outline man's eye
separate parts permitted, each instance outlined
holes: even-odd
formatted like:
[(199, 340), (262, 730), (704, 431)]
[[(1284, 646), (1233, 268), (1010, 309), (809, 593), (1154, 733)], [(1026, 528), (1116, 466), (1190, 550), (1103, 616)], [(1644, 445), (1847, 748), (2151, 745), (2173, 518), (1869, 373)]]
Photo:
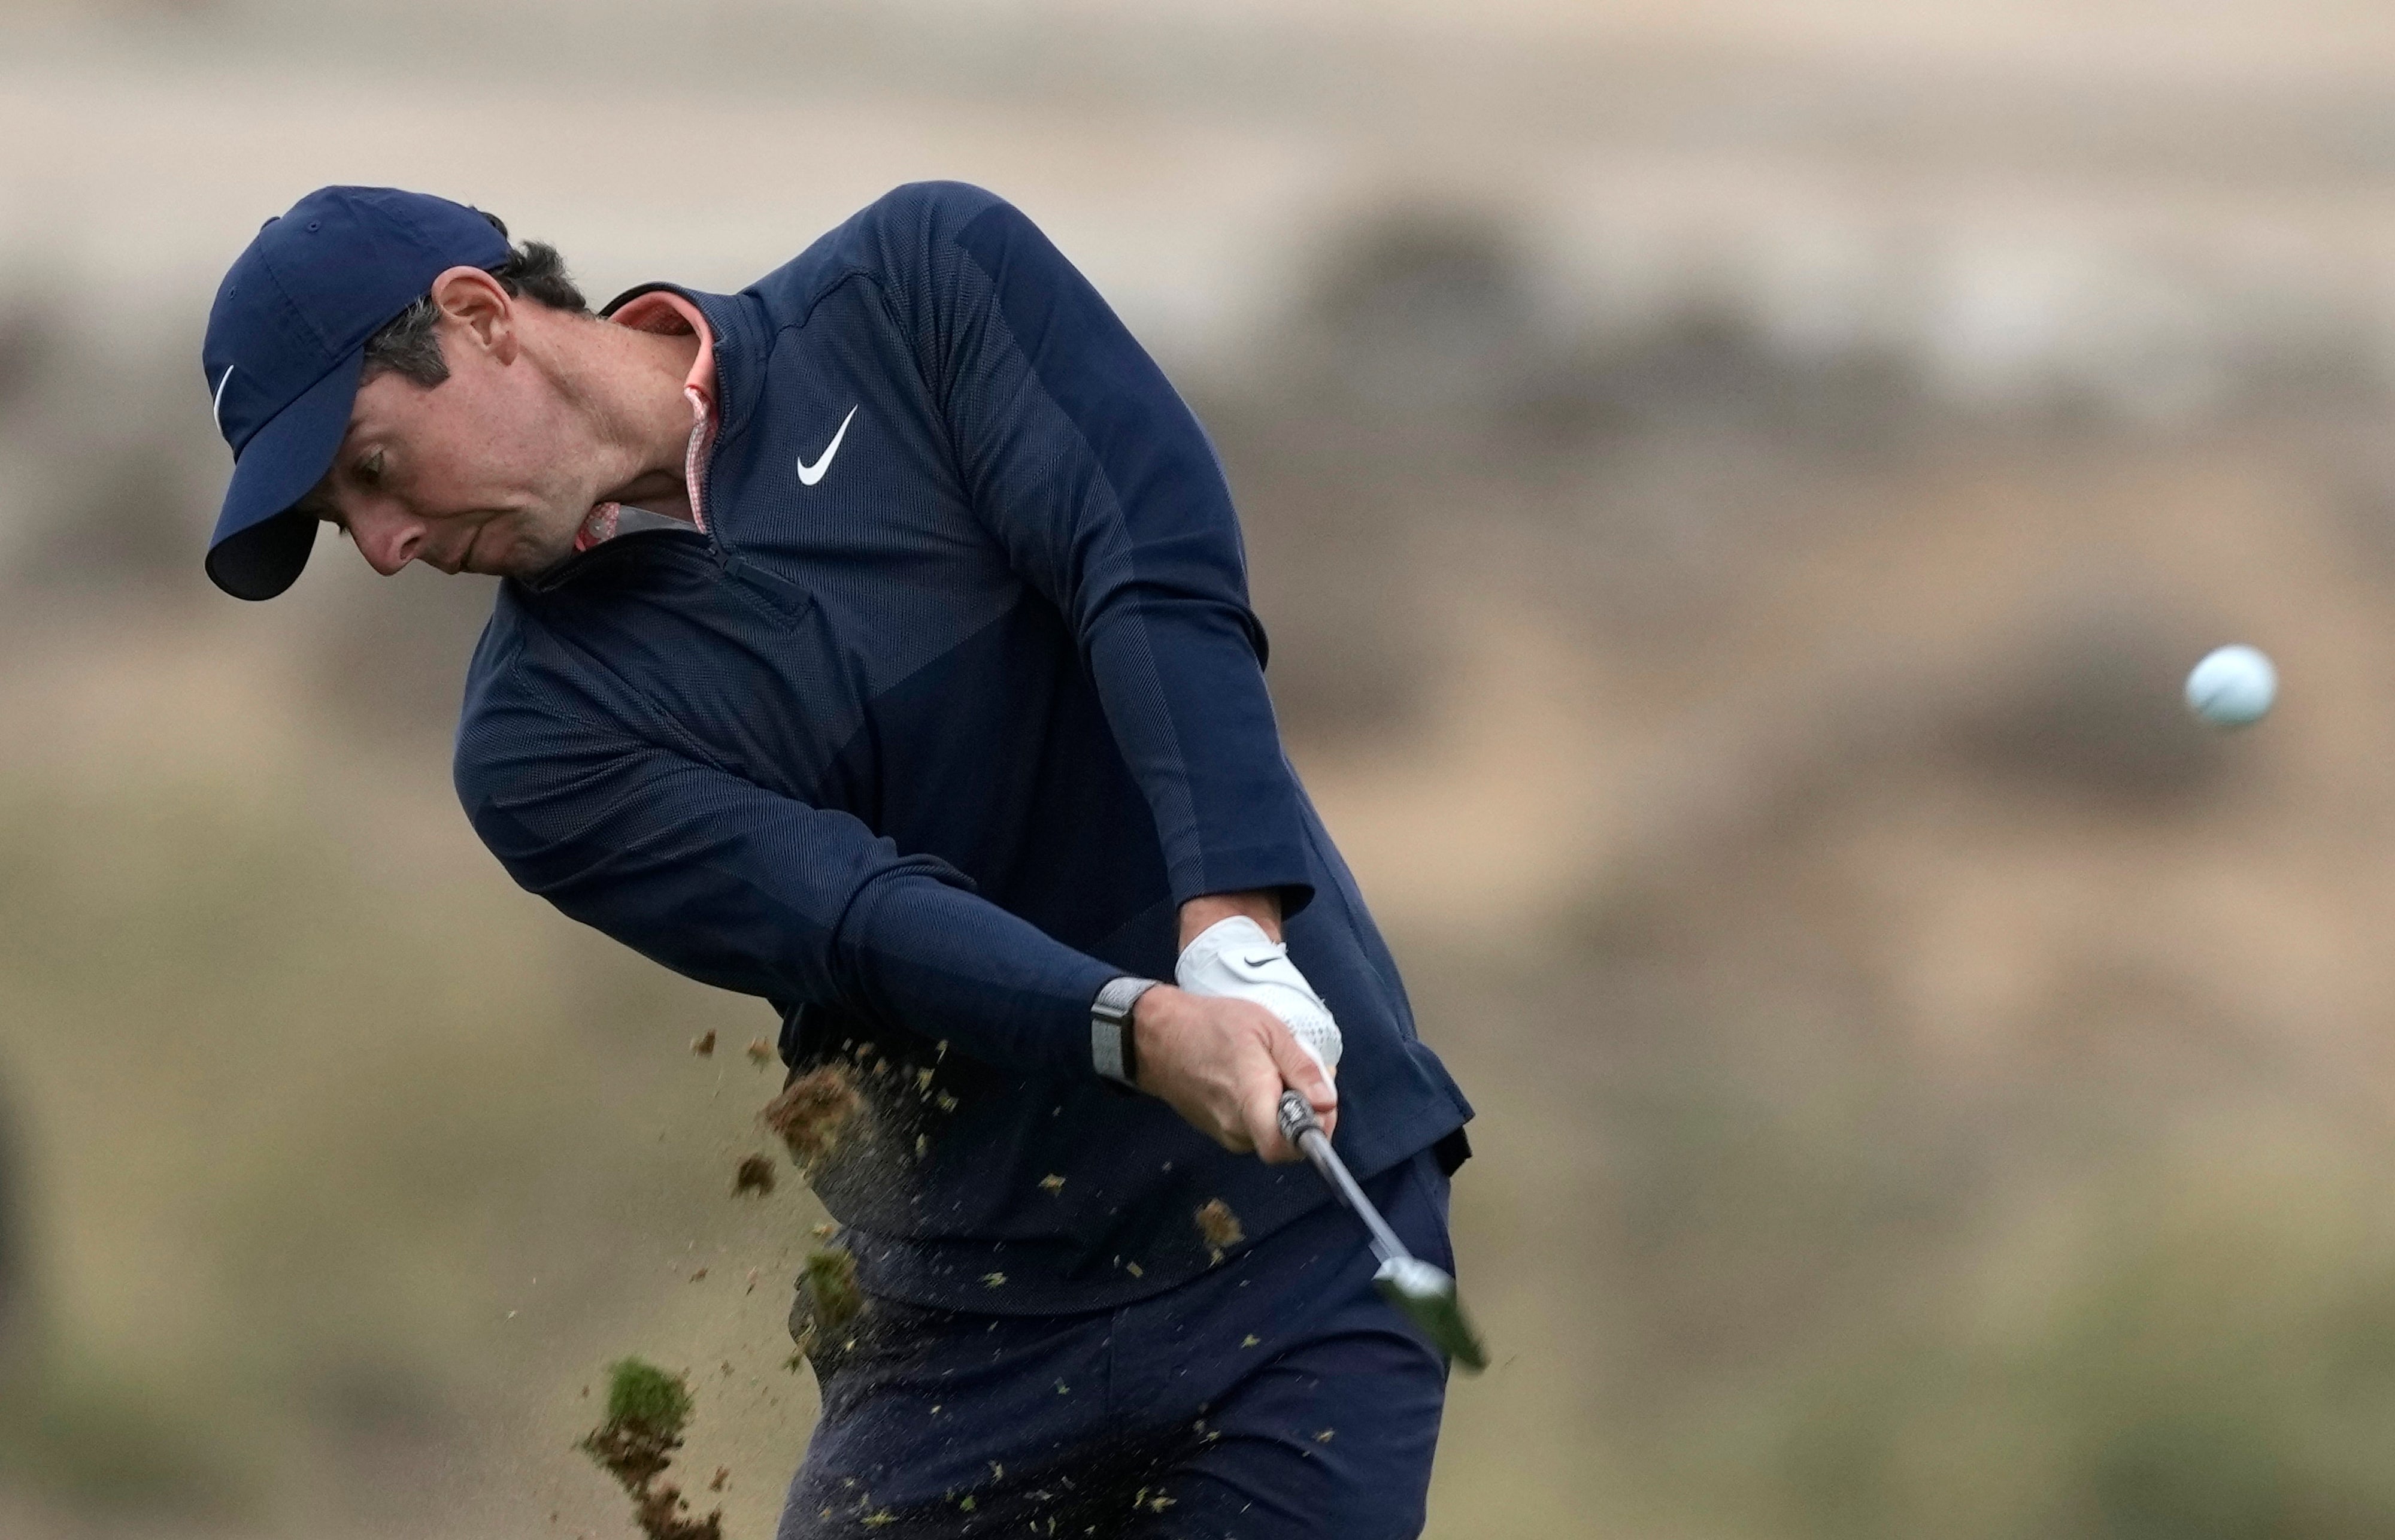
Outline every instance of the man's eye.
[(378, 483), (384, 468), (384, 456), (379, 451), (359, 462), (356, 471), (357, 479), (364, 485), (372, 485)]

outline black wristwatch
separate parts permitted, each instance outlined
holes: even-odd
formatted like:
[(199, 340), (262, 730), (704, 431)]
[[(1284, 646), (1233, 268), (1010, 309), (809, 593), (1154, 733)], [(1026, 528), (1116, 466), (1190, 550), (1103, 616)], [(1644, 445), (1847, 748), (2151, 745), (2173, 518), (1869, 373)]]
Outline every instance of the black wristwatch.
[(1135, 1089), (1137, 1069), (1132, 1018), (1134, 1007), (1144, 994), (1158, 985), (1157, 980), (1127, 976), (1115, 977), (1101, 988), (1092, 1006), (1092, 1063), (1100, 1076)]

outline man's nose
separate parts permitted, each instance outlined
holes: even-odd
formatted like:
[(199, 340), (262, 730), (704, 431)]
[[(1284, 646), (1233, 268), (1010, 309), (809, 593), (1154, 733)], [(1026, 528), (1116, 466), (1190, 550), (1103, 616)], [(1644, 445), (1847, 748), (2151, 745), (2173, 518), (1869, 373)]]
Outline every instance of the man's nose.
[(423, 522), (383, 502), (371, 502), (349, 510), (348, 522), (352, 538), (371, 566), (383, 576), (393, 576), (419, 553), (427, 532)]

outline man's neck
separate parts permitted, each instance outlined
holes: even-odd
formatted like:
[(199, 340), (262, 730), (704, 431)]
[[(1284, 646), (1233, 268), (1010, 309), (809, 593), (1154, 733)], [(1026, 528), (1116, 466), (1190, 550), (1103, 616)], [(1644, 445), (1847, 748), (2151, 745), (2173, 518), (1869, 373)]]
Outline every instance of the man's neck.
[(658, 335), (576, 317), (557, 318), (573, 329), (555, 339), (561, 389), (584, 417), (594, 438), (610, 451), (604, 458), (625, 468), (625, 480), (606, 492), (606, 498), (684, 517), (689, 511), (684, 459), (692, 430), (692, 408), (683, 388), (698, 354), (699, 339), (689, 335)]

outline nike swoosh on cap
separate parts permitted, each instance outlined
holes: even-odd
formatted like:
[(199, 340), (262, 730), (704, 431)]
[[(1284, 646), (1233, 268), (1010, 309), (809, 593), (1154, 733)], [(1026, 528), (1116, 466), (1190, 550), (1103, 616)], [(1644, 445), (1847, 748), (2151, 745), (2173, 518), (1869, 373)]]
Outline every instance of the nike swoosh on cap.
[(858, 405), (853, 405), (849, 413), (843, 418), (832, 440), (814, 465), (810, 466), (802, 455), (797, 458), (796, 470), (801, 485), (813, 486), (820, 481), (840, 448), (847, 428), (858, 409)]

